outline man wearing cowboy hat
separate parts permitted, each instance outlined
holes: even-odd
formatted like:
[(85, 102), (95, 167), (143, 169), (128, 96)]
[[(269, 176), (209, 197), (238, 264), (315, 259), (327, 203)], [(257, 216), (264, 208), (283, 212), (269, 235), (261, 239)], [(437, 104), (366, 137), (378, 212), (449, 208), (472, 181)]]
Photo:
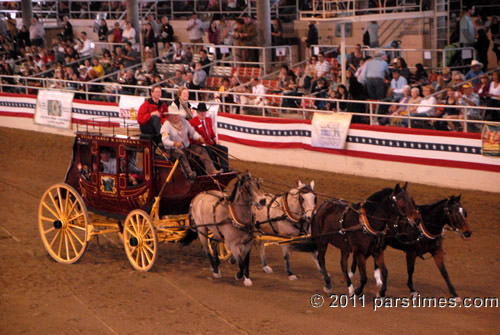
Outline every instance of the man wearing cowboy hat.
[(483, 74), (482, 67), (483, 69), (483, 64), (476, 60), (472, 60), (470, 67), (472, 67), (470, 69), (465, 76), (465, 80), (467, 81), (473, 78), (475, 78), (472, 82), (473, 86), (477, 86), (478, 85), (480, 80), (479, 75)]
[(194, 180), (196, 177), (196, 172), (192, 170), (188, 160), (188, 154), (198, 156), (202, 162), (208, 174), (215, 174), (221, 172), (220, 170), (216, 170), (206, 150), (201, 146), (194, 143), (190, 144), (189, 138), (204, 143), (203, 137), (198, 133), (194, 129), (185, 118), (181, 117), (183, 114), (173, 102), (168, 108), (168, 120), (163, 125), (161, 129), (162, 142), (167, 150), (170, 151), (170, 156), (174, 159), (178, 159), (182, 166), (186, 175), (190, 180)]
[(206, 145), (205, 148), (213, 162), (219, 167), (225, 171), (229, 171), (228, 156), (228, 148), (219, 144), (215, 133), (212, 125), (213, 123), (211, 118), (206, 115), (208, 110), (205, 103), (202, 102), (198, 104), (197, 109), (197, 115), (188, 122), (193, 126), (193, 127), (202, 137)]

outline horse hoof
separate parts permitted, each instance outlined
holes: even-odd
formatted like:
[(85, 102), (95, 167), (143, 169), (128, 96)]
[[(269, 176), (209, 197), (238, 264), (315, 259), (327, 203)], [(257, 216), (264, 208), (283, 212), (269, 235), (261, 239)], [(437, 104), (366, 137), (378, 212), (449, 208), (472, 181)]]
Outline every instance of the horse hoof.
[(382, 287), (383, 283), (381, 277), (381, 271), (380, 269), (376, 269), (374, 272), (374, 277), (376, 281), (376, 285), (379, 287)]
[(412, 293), (411, 291), (411, 296), (414, 297), (418, 296), (420, 294), (418, 292), (414, 291)]
[(214, 272), (213, 273), (213, 277), (219, 279), (217, 278), (222, 278), (222, 275), (220, 271), (216, 272), (218, 273)]
[(324, 286), (323, 289), (324, 292), (329, 294), (330, 293), (332, 292), (332, 288), (330, 287), (328, 287)]
[(243, 275), (239, 273), (236, 273), (235, 275), (235, 279), (238, 281), (242, 279), (243, 277)]
[(235, 264), (236, 262), (235, 258), (232, 256), (231, 256), (229, 260), (230, 264)]
[(349, 271), (348, 274), (348, 276), (351, 280), (353, 278), (355, 274), (353, 272)]
[(352, 297), (354, 294), (354, 288), (352, 284), (348, 287), (348, 291), (349, 297)]
[(249, 278), (245, 278), (243, 282), (244, 286), (248, 287), (253, 286), (253, 283), (251, 279)]
[(288, 278), (291, 282), (292, 281), (299, 279), (298, 278), (296, 275), (292, 274), (293, 275), (289, 275)]
[(265, 266), (262, 268), (265, 273), (273, 273), (273, 269), (269, 266), (265, 265), (267, 266)]
[(455, 302), (460, 304), (461, 302), (462, 304), (462, 298), (457, 296), (458, 297), (454, 297), (452, 298)]

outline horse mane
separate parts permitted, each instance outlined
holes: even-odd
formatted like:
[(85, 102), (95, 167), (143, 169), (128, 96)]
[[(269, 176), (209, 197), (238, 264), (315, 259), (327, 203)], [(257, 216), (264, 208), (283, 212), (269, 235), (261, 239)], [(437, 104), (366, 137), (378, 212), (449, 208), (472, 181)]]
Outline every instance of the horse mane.
[(238, 180), (235, 184), (231, 193), (231, 194), (227, 200), (230, 202), (232, 202), (234, 201), (239, 188), (241, 185), (244, 178), (244, 176), (242, 179), (238, 179)]
[[(424, 205), (418, 205), (417, 208), (421, 213), (423, 215), (428, 215), (433, 212), (449, 200), (448, 198), (444, 198), (446, 199), (439, 200), (433, 203)], [(424, 222), (426, 221), (424, 218)]]
[(392, 188), (385, 188), (375, 193), (374, 193), (368, 197), (363, 206), (365, 208), (366, 212), (373, 212), (379, 207), (380, 203), (389, 197), (393, 190)]

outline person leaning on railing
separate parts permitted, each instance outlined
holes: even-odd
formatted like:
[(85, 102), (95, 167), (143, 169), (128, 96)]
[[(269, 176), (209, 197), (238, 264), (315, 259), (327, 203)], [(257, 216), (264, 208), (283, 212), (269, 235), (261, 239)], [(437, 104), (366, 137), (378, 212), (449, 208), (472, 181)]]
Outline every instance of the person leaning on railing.
[[(489, 89), (487, 96), (488, 97), (487, 104), (488, 107), (493, 107), (500, 108), (500, 70), (497, 70), (492, 73), (491, 78), (492, 79), (490, 84)], [(500, 121), (500, 110), (487, 110), (485, 116), (485, 120), (492, 121)]]

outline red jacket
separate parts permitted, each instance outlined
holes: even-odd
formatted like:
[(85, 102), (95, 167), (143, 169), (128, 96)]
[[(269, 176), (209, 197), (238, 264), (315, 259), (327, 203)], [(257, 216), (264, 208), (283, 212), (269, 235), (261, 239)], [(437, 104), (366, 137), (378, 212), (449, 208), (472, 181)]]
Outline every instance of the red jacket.
[[(158, 106), (151, 100), (153, 99), (149, 99), (144, 101), (144, 102), (140, 107), (138, 112), (137, 121), (140, 125), (144, 125), (148, 123), (151, 118), (151, 113), (157, 111), (158, 111)], [(167, 112), (168, 114), (168, 108), (166, 103), (160, 101), (160, 108), (159, 108), (161, 123), (163, 123), (168, 117)]]
[(213, 132), (212, 122), (211, 118), (207, 117), (205, 119), (206, 126), (208, 131), (208, 135), (206, 130), (198, 116), (196, 116), (189, 121), (190, 123), (197, 132), (202, 136), (206, 143), (210, 145), (214, 145), (215, 143), (216, 136), (214, 130)]

